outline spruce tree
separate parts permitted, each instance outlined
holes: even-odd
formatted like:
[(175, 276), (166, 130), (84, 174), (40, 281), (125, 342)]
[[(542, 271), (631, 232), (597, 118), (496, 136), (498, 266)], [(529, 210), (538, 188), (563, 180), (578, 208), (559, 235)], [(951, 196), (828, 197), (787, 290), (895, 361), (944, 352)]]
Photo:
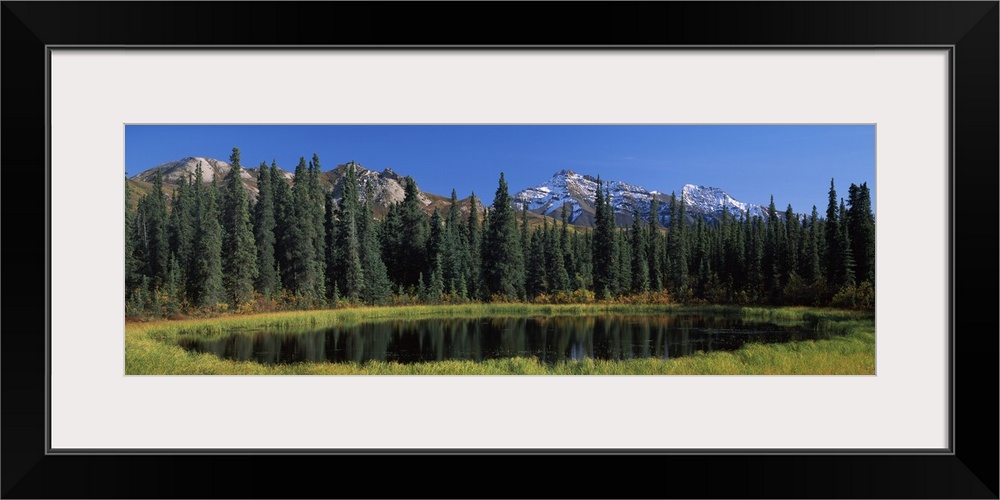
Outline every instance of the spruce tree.
[(504, 174), (501, 172), (498, 188), (489, 215), (489, 221), (483, 243), (483, 252), (482, 271), (487, 294), (491, 296), (496, 293), (509, 299), (520, 298), (524, 287), (525, 275), (523, 256), (516, 218)]
[(427, 241), (426, 255), (430, 266), (427, 270), (429, 274), (435, 265), (435, 261), (438, 257), (442, 256), (442, 252), (445, 244), (444, 240), (445, 230), (442, 218), (438, 209), (435, 207), (430, 218), (429, 231), (429, 235)]
[(548, 292), (548, 286), (544, 258), (544, 239), (542, 231), (536, 230), (525, 239), (523, 246), (530, 249), (524, 253), (527, 259), (525, 262), (527, 275), (526, 280), (526, 293), (529, 300), (537, 296)]
[(419, 198), (419, 190), (416, 183), (412, 177), (407, 176), (404, 181), (404, 199), (400, 207), (402, 224), (399, 253), (396, 257), (403, 284), (407, 286), (416, 284), (417, 278), (434, 263), (428, 261), (426, 252), (429, 233), (429, 221), (422, 209), (422, 203)]
[(798, 259), (800, 252), (799, 246), (800, 240), (800, 224), (798, 216), (794, 212), (790, 203), (785, 210), (785, 230), (783, 256), (781, 262), (782, 266), (781, 271), (782, 277), (781, 286), (787, 285), (790, 277), (798, 268)]
[(579, 280), (577, 288), (581, 290), (594, 290), (593, 253), (593, 240), (594, 230), (589, 230), (581, 234), (574, 235), (574, 246), (575, 260), (577, 264)]
[(270, 178), (273, 196), (275, 224), (274, 228), (275, 266), (279, 280), (276, 288), (286, 288), (290, 281), (289, 269), (291, 269), (290, 261), (289, 240), (290, 242), (289, 230), (295, 223), (291, 205), (292, 199), (290, 184), (285, 177), (282, 169), (281, 171), (273, 159), (270, 169)]
[(177, 260), (177, 266), (171, 265), (172, 280), (178, 293), (183, 296), (184, 282), (187, 278), (188, 264), (191, 258), (194, 242), (196, 223), (194, 215), (194, 201), (192, 195), (192, 189), (186, 178), (182, 176), (174, 195), (168, 223), (168, 236), (171, 256)]
[[(456, 191), (452, 189), (451, 202), (445, 223), (444, 252), (444, 277), (450, 293), (458, 294), (459, 283), (467, 280), (469, 260), (465, 221), (462, 220)], [(467, 290), (467, 284), (461, 286)]]
[(811, 214), (809, 219), (808, 246), (806, 254), (806, 261), (803, 275), (807, 283), (813, 283), (822, 276), (819, 241), (822, 235), (818, 227), (818, 214), (817, 207), (813, 205)]
[(379, 234), (379, 243), (383, 262), (387, 268), (387, 272), (395, 285), (400, 288), (407, 284), (403, 276), (404, 272), (402, 257), (404, 251), (402, 242), (403, 232), (403, 224), (401, 212), (401, 207), (399, 203), (391, 203), (381, 224)]
[(477, 199), (474, 192), (470, 194), (470, 207), (468, 219), (466, 227), (466, 232), (468, 243), (468, 259), (467, 290), (470, 298), (477, 299), (482, 297), (483, 284), (482, 277), (482, 231), (478, 214)]
[(545, 258), (549, 289), (551, 292), (562, 291), (568, 291), (570, 288), (570, 280), (569, 275), (565, 266), (565, 253), (562, 242), (565, 233), (559, 234), (556, 233), (556, 225), (554, 221), (550, 228), (546, 230), (545, 247)]
[(633, 214), (633, 223), (630, 235), (630, 246), (632, 254), (631, 285), (631, 291), (634, 293), (642, 293), (649, 290), (649, 275), (647, 234), (641, 224), (641, 219), (637, 210)]
[(246, 192), (241, 177), (240, 152), (238, 148), (234, 148), (230, 160), (232, 166), (223, 211), (223, 281), (227, 299), (231, 306), (235, 308), (252, 299), (254, 282), (258, 275), (256, 252)]
[(568, 277), (567, 290), (575, 288), (577, 279), (578, 271), (575, 257), (573, 249), (573, 243), (570, 238), (568, 227), (569, 223), (569, 202), (564, 202), (561, 212), (561, 224), (560, 243), (563, 255), (564, 266)]
[(747, 234), (745, 242), (746, 248), (746, 274), (747, 278), (746, 289), (749, 295), (749, 299), (753, 301), (759, 301), (764, 298), (765, 288), (765, 279), (763, 265), (763, 259), (765, 243), (764, 239), (763, 218), (754, 215), (746, 225)]
[(360, 258), (364, 283), (362, 295), (362, 299), (366, 304), (375, 305), (381, 305), (389, 302), (392, 291), (392, 284), (388, 277), (386, 266), (382, 260), (378, 242), (378, 230), (373, 212), (374, 198), (374, 192), (371, 184), (366, 182), (366, 194), (358, 219), (358, 230), (360, 242)]
[(529, 244), (528, 226), (526, 204), (524, 204), (524, 207), (521, 212), (520, 236), (522, 255), (522, 259), (527, 270), (529, 263), (529, 254), (531, 251)]
[[(324, 256), (326, 247), (325, 236), (325, 191), (320, 182), (321, 165), (318, 155), (314, 153), (307, 167), (308, 175), (309, 202), (308, 207), (309, 221), (313, 228), (311, 232), (313, 239), (314, 252), (313, 269), (312, 274), (316, 275), (315, 296), (322, 296), (326, 289), (326, 264)], [(357, 186), (354, 191), (357, 192)]]
[(364, 281), (363, 270), (361, 265), (360, 244), (357, 228), (357, 222), (359, 207), (358, 186), (355, 167), (352, 163), (346, 167), (346, 173), (342, 187), (342, 193), (336, 233), (337, 240), (336, 249), (336, 273), (338, 277), (338, 286), (341, 296), (353, 301), (359, 300), (363, 291)]
[(657, 291), (662, 290), (662, 271), (661, 258), (663, 253), (662, 248), (659, 220), (659, 206), (657, 198), (653, 197), (650, 203), (650, 208), (649, 221), (647, 233), (647, 263), (649, 267), (649, 285), (652, 290)]
[(874, 285), (875, 281), (875, 222), (871, 204), (870, 192), (866, 182), (858, 186), (851, 184), (849, 191), (847, 223), (856, 272), (856, 279), (859, 283), (868, 282)]
[(678, 202), (676, 195), (672, 194), (670, 209), (670, 225), (667, 235), (666, 247), (668, 280), (675, 294), (682, 295), (688, 290), (688, 266), (686, 232), (686, 210), (682, 191), (682, 199)]
[(256, 285), (257, 290), (267, 297), (271, 296), (277, 291), (280, 280), (277, 271), (275, 256), (275, 212), (273, 188), (271, 177), (271, 172), (266, 163), (262, 162), (257, 171), (258, 198), (254, 208), (254, 236), (257, 254), (258, 274)]
[(615, 248), (615, 272), (613, 294), (617, 296), (626, 294), (631, 288), (632, 283), (631, 272), (631, 252), (628, 238), (624, 231), (614, 230)]
[(295, 171), (291, 197), (288, 207), (288, 225), (285, 232), (286, 237), (285, 248), (287, 263), (283, 268), (287, 275), (287, 289), (295, 295), (314, 298), (318, 296), (317, 287), (323, 280), (316, 274), (318, 270), (315, 243), (317, 230), (312, 222), (312, 197), (309, 185), (309, 173), (305, 158), (301, 157)]
[(826, 272), (826, 281), (832, 285), (840, 284), (840, 280), (843, 263), (843, 256), (840, 254), (842, 247), (840, 240), (841, 232), (839, 226), (837, 198), (833, 179), (831, 179), (825, 225), (825, 245), (826, 251), (824, 257), (824, 265)]
[(143, 274), (147, 276), (152, 288), (158, 288), (167, 281), (169, 268), (169, 253), (168, 216), (166, 204), (166, 199), (163, 189), (162, 172), (158, 169), (155, 174), (152, 191), (143, 197), (140, 201), (137, 212), (138, 236), (137, 244), (142, 246), (142, 253), (145, 257)]
[(694, 256), (697, 274), (696, 285), (695, 287), (699, 296), (704, 298), (709, 288), (709, 282), (712, 276), (711, 255), (711, 247), (709, 235), (709, 230), (706, 225), (704, 219), (699, 217), (696, 222), (695, 228), (694, 249)]
[[(219, 221), (218, 188), (214, 175), (211, 186), (201, 192), (196, 193), (196, 208), (198, 223), (193, 254), (192, 275), (189, 284), (189, 294), (193, 303), (201, 307), (214, 307), (224, 299), (222, 257), (222, 228)], [(195, 176), (201, 180), (201, 165), (199, 162)]]
[[(338, 229), (337, 206), (333, 191), (329, 190), (325, 194), (324, 226), (325, 242), (323, 257), (325, 264), (325, 274), (326, 296), (335, 302), (339, 300), (338, 269), (337, 257), (338, 249), (338, 244), (337, 233)], [(333, 300), (335, 289), (337, 293), (336, 300)]]
[(730, 220), (727, 213), (723, 213), (723, 227), (727, 228), (725, 240), (725, 266), (722, 273), (722, 279), (726, 284), (729, 299), (735, 301), (739, 293), (745, 290), (747, 286), (746, 257), (746, 240), (748, 220), (744, 218)]
[(140, 270), (140, 263), (135, 253), (135, 212), (131, 201), (132, 193), (130, 185), (126, 178), (124, 190), (125, 209), (124, 220), (124, 247), (125, 267), (124, 271), (125, 289), (125, 299), (127, 304), (141, 281), (139, 270)]
[[(838, 271), (836, 284), (839, 286), (853, 286), (855, 283), (855, 266), (849, 232), (847, 224), (842, 222), (838, 227), (839, 231), (837, 240), (840, 247), (838, 253), (840, 256), (840, 267)], [(843, 198), (841, 200), (838, 212), (841, 221), (846, 221), (847, 213)]]
[(774, 301), (780, 291), (779, 245), (780, 247), (779, 234), (783, 233), (783, 229), (779, 227), (779, 222), (773, 196), (772, 194), (767, 213), (767, 221), (765, 235), (765, 243), (762, 261), (765, 292), (770, 301)]
[(437, 253), (434, 257), (432, 269), (425, 299), (432, 303), (440, 303), (443, 298), (444, 291), (443, 270), (441, 255)]
[(608, 298), (614, 293), (616, 270), (616, 264), (615, 257), (617, 253), (615, 233), (614, 216), (609, 202), (604, 194), (600, 178), (598, 178), (594, 201), (595, 213), (595, 225), (592, 244), (592, 267), (594, 290), (598, 298)]

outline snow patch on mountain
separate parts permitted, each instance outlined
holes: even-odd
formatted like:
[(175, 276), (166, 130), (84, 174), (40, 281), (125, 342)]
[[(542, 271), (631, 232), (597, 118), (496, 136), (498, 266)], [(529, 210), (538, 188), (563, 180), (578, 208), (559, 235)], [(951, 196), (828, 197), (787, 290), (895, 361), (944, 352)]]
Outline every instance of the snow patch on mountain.
[[(515, 209), (526, 209), (532, 212), (559, 218), (564, 204), (569, 210), (569, 222), (574, 223), (585, 213), (594, 214), (593, 204), (598, 184), (598, 178), (564, 169), (542, 184), (522, 190), (513, 196)], [(672, 197), (657, 190), (648, 190), (643, 187), (618, 180), (602, 180), (601, 185), (610, 197), (610, 203), (616, 214), (616, 219), (620, 225), (630, 223), (636, 213), (642, 220), (649, 220), (651, 202), (655, 198), (659, 205), (658, 220), (663, 226), (670, 223), (669, 206)], [(711, 222), (719, 222), (724, 211), (730, 218), (741, 219), (749, 213), (750, 217), (766, 215), (766, 209), (759, 205), (737, 201), (720, 188), (686, 184), (680, 194), (685, 204), (685, 209), (689, 216), (700, 216)], [(592, 217), (580, 222), (592, 221)]]
[(722, 212), (726, 212), (731, 218), (740, 219), (746, 217), (748, 213), (751, 218), (755, 216), (766, 217), (767, 212), (766, 208), (756, 204), (740, 202), (732, 197), (720, 188), (686, 184), (682, 189), (682, 195), (687, 210), (715, 219), (721, 217)]

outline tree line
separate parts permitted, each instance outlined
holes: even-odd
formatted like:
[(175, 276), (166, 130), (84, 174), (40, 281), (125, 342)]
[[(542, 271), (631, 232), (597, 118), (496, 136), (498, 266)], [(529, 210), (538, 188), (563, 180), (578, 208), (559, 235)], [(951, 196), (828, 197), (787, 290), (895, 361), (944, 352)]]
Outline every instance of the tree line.
[(684, 201), (673, 195), (669, 203), (669, 227), (661, 227), (655, 198), (645, 221), (635, 212), (631, 228), (617, 228), (610, 196), (599, 180), (594, 201), (595, 227), (583, 231), (569, 225), (567, 205), (562, 208), (560, 221), (544, 217), (541, 224), (530, 224), (526, 210), (516, 211), (502, 172), (492, 205), (480, 212), (474, 192), (465, 215), (453, 189), (447, 210), (425, 214), (413, 177), (404, 178), (404, 201), (391, 204), (382, 220), (375, 219), (373, 186), (359, 183), (354, 163), (347, 165), (340, 200), (320, 182), (321, 160), (301, 158), (289, 183), (275, 163), (262, 163), (256, 172), (257, 200), (252, 202), (242, 182), (239, 148), (233, 148), (228, 182), (204, 184), (200, 163), (192, 179), (182, 178), (170, 197), (165, 194), (161, 172), (156, 172), (151, 191), (132, 204), (126, 181), (125, 232), (125, 287), (126, 315), (136, 317), (225, 310), (242, 311), (329, 307), (354, 304), (455, 303), (478, 301), (589, 302), (604, 301), (822, 305), (874, 308), (875, 228), (868, 186), (851, 184), (846, 201), (837, 197), (832, 178), (825, 218), (813, 207), (810, 217), (796, 214), (790, 205), (780, 213), (772, 199), (765, 217), (732, 217), (724, 212), (720, 223), (710, 224), (700, 217), (688, 217)]

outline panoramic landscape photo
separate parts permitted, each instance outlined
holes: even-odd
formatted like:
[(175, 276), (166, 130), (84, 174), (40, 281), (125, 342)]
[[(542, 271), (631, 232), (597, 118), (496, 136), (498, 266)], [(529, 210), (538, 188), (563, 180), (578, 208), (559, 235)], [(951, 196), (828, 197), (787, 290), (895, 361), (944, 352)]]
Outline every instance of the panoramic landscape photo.
[(125, 125), (124, 292), (126, 374), (556, 375), (763, 374), (873, 375), (875, 371), (875, 126), (865, 125)]

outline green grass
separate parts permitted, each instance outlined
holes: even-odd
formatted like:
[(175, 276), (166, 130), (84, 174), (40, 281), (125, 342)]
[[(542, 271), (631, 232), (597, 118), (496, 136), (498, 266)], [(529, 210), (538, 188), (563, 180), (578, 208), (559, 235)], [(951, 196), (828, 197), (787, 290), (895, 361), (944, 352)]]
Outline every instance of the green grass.
[[(873, 314), (830, 309), (796, 308), (739, 308), (715, 306), (695, 307), (653, 305), (573, 305), (478, 304), (457, 306), (417, 306), (278, 313), (184, 321), (168, 321), (126, 324), (126, 374), (208, 374), (277, 375), (311, 374), (326, 375), (510, 375), (591, 374), (596, 375), (639, 374), (874, 374), (875, 356), (875, 330)], [(650, 358), (619, 361), (590, 359), (564, 362), (551, 366), (532, 358), (497, 359), (478, 362), (459, 360), (406, 364), (392, 362), (346, 363), (300, 363), (285, 365), (268, 365), (219, 359), (215, 355), (187, 351), (175, 344), (179, 335), (211, 336), (263, 329), (312, 329), (338, 325), (345, 326), (378, 319), (459, 318), (494, 316), (548, 316), (610, 314), (654, 314), (660, 313), (738, 314), (750, 319), (789, 324), (806, 324), (840, 335), (829, 339), (778, 344), (750, 344), (736, 351), (704, 353), (665, 360)]]

